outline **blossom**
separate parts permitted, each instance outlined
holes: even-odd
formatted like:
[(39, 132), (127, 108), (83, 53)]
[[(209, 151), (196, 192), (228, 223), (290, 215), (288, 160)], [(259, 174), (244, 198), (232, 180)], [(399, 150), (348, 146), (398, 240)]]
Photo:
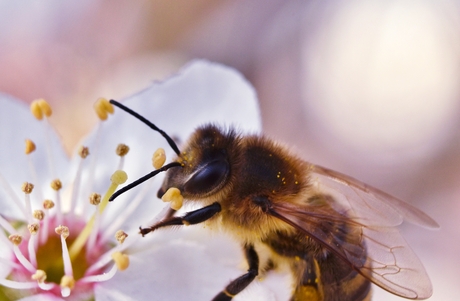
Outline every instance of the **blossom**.
[[(34, 119), (28, 109), (7, 95), (0, 95), (0, 140), (0, 226), (2, 230), (0, 242), (0, 295), (1, 299), (40, 300), (148, 300), (153, 294), (162, 300), (195, 299), (210, 299), (232, 279), (243, 272), (237, 267), (242, 258), (238, 245), (229, 241), (225, 236), (217, 235), (211, 239), (199, 225), (178, 231), (159, 231), (144, 238), (137, 234), (139, 225), (147, 225), (161, 212), (163, 204), (155, 196), (161, 180), (161, 175), (124, 194), (108, 205), (106, 200), (123, 181), (126, 174), (130, 182), (153, 170), (151, 159), (154, 151), (160, 147), (166, 149), (166, 158), (171, 158), (173, 152), (162, 137), (131, 116), (117, 109), (105, 121), (101, 121), (69, 161), (59, 142), (59, 137), (47, 123), (52, 111), (44, 101), (33, 102)], [(226, 67), (203, 61), (196, 61), (185, 68), (178, 74), (161, 83), (157, 83), (122, 102), (138, 112), (174, 137), (179, 143), (184, 141), (197, 126), (207, 122), (236, 127), (241, 132), (256, 132), (260, 130), (260, 121), (254, 89), (236, 72)], [(253, 290), (261, 297), (256, 283)]]

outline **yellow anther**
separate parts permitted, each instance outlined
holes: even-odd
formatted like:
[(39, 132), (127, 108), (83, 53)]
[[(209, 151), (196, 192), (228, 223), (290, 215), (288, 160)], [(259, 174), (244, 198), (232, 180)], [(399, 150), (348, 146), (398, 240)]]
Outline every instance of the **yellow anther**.
[(45, 279), (46, 281), (47, 276), (45, 271), (41, 270), (38, 269), (31, 277), (31, 279), (36, 280), (40, 283), (44, 283)]
[(9, 236), (9, 239), (14, 245), (19, 246), (17, 245), (21, 244), (22, 240), (22, 236), (18, 234), (13, 234)]
[(100, 204), (101, 200), (101, 195), (97, 193), (92, 193), (89, 198), (89, 200), (90, 204), (95, 205), (96, 205)]
[(162, 148), (158, 148), (153, 155), (152, 160), (153, 167), (156, 169), (158, 169), (162, 167), (166, 160), (165, 150)]
[(52, 109), (48, 102), (47, 101), (43, 99), (39, 99), (38, 102), (39, 105), (41, 110), (46, 117), (50, 117), (52, 114)]
[(78, 154), (81, 158), (85, 159), (89, 154), (89, 148), (87, 147), (81, 146), (79, 149)]
[(58, 179), (53, 180), (50, 184), (50, 185), (52, 189), (57, 191), (61, 189), (62, 188), (62, 184), (60, 180)]
[(128, 146), (124, 144), (118, 144), (117, 148), (116, 149), (116, 154), (121, 157), (126, 155), (129, 151), (129, 146)]
[(116, 240), (121, 244), (123, 243), (126, 238), (127, 236), (128, 238), (128, 234), (121, 230), (118, 230), (115, 235)]
[(183, 202), (183, 197), (179, 189), (174, 187), (170, 187), (162, 197), (163, 202), (170, 202), (170, 207), (175, 210), (179, 210), (182, 206)]
[(42, 210), (34, 210), (33, 213), (33, 217), (38, 220), (43, 220), (45, 215), (44, 211)]
[(36, 150), (36, 146), (33, 141), (32, 141), (28, 139), (26, 139), (25, 142), (25, 154), (29, 154), (35, 151)]
[(43, 208), (46, 209), (52, 209), (54, 206), (54, 202), (48, 199), (47, 199), (43, 201)]
[(126, 173), (122, 170), (117, 170), (112, 174), (111, 179), (112, 182), (117, 185), (120, 185), (126, 182), (128, 177)]
[(120, 252), (116, 252), (112, 253), (112, 258), (114, 261), (118, 269), (118, 270), (122, 271), (127, 269), (129, 266), (129, 258), (127, 255)]
[(33, 191), (34, 185), (30, 183), (26, 182), (24, 182), (21, 188), (22, 190), (25, 194), (29, 194)]
[(47, 101), (43, 99), (37, 99), (32, 102), (30, 106), (31, 111), (35, 118), (39, 120), (42, 120), (44, 115), (45, 116), (47, 117), (51, 116), (52, 112), (52, 111), (51, 107)]
[(95, 102), (94, 107), (95, 111), (98, 116), (101, 120), (105, 120), (108, 118), (108, 114), (113, 114), (114, 110), (113, 106), (107, 99), (103, 98), (100, 98)]
[(30, 233), (31, 234), (35, 235), (38, 231), (40, 227), (38, 223), (31, 223), (33, 224), (28, 224), (27, 227)]
[(68, 227), (61, 225), (59, 225), (59, 226), (55, 228), (56, 235), (57, 234), (61, 236), (65, 239), (70, 235)]
[(38, 103), (38, 101), (33, 101), (30, 106), (31, 113), (32, 113), (37, 120), (42, 120), (43, 118), (43, 113)]
[(71, 290), (73, 289), (75, 285), (75, 281), (73, 277), (69, 275), (65, 275), (61, 278), (60, 285), (63, 288), (69, 288)]
[(38, 223), (31, 223), (33, 224), (28, 224), (28, 226), (27, 227), (30, 233), (30, 234), (35, 235), (36, 235), (40, 227)]

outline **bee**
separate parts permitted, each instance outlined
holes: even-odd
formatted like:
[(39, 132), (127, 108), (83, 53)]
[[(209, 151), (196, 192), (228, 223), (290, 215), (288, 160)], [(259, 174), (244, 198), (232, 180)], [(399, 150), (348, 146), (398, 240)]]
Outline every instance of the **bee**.
[[(158, 192), (159, 199), (171, 188), (178, 189), (185, 202), (197, 203), (200, 208), (177, 217), (173, 208), (163, 219), (147, 228), (140, 228), (140, 234), (144, 235), (166, 227), (206, 223), (212, 226), (220, 226), (241, 243), (249, 267), (248, 271), (232, 281), (211, 300), (216, 301), (228, 301), (245, 289), (256, 277), (280, 265), (288, 266), (294, 280), (291, 301), (311, 300), (318, 301), (371, 301), (371, 282), (393, 294), (410, 299), (426, 299), (432, 295), (432, 286), (423, 265), (410, 248), (396, 227), (404, 220), (428, 228), (437, 228), (438, 224), (422, 211), (388, 194), (341, 173), (307, 162), (290, 153), (285, 147), (265, 137), (256, 135), (241, 135), (232, 129), (223, 129), (211, 124), (196, 129), (180, 152), (170, 137), (143, 117), (117, 102), (111, 102), (139, 119), (164, 136), (177, 154), (173, 162), (119, 190), (112, 196), (111, 200), (160, 172), (166, 171), (164, 182)], [(260, 251), (267, 253), (266, 260), (261, 261)]]

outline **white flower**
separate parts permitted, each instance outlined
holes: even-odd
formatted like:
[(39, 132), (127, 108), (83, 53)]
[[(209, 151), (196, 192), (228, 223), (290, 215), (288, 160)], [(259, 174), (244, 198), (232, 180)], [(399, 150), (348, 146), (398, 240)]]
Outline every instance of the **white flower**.
[[(81, 144), (89, 149), (89, 156), (75, 154), (71, 161), (67, 158), (55, 134), (45, 118), (38, 120), (32, 117), (29, 110), (9, 96), (0, 95), (0, 140), (0, 226), (2, 231), (0, 242), (0, 299), (41, 300), (134, 300), (149, 300), (154, 296), (159, 300), (210, 299), (222, 289), (229, 281), (243, 273), (238, 267), (242, 256), (237, 244), (228, 242), (225, 236), (215, 235), (211, 241), (200, 226), (190, 227), (176, 231), (159, 231), (144, 238), (137, 234), (139, 225), (147, 226), (161, 210), (163, 203), (156, 198), (156, 192), (161, 181), (160, 176), (128, 192), (106, 206), (105, 199), (113, 193), (109, 191), (111, 174), (122, 168), (127, 174), (129, 183), (152, 170), (151, 159), (153, 153), (159, 146), (167, 150), (167, 158), (171, 159), (173, 154), (163, 137), (123, 111), (115, 109), (115, 113), (99, 125)], [(184, 141), (197, 126), (209, 122), (225, 125), (235, 125), (241, 132), (256, 132), (260, 130), (260, 120), (254, 91), (240, 75), (229, 68), (203, 61), (196, 61), (163, 83), (159, 83), (125, 100), (124, 104), (145, 117), (179, 141)], [(121, 142), (131, 148), (126, 156), (117, 156), (114, 151)], [(34, 142), (37, 150), (24, 155), (24, 142), (27, 138)], [(97, 195), (92, 196), (94, 205), (89, 204), (89, 198), (94, 192), (102, 196), (100, 204)], [(115, 233), (122, 237), (123, 243), (115, 241)]]

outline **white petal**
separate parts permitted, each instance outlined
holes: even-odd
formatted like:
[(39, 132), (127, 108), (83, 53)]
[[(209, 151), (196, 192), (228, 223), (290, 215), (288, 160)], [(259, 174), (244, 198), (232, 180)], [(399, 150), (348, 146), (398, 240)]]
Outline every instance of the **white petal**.
[[(123, 103), (144, 116), (170, 135), (184, 142), (197, 126), (210, 122), (225, 125), (232, 125), (245, 132), (256, 132), (261, 130), (261, 124), (255, 91), (245, 79), (236, 71), (227, 67), (205, 61), (195, 61), (184, 68), (176, 75), (161, 83), (156, 83), (149, 88), (127, 99)], [(151, 164), (151, 156), (158, 147), (163, 147), (167, 153), (167, 161), (171, 159), (174, 154), (162, 136), (123, 111), (117, 108), (115, 114), (102, 124), (102, 134), (98, 142), (102, 152), (98, 159), (99, 177), (107, 180), (97, 184), (96, 191), (102, 192), (107, 186), (108, 180), (116, 165), (118, 159), (115, 155), (114, 151), (118, 143), (124, 143), (129, 145), (130, 151), (126, 158), (125, 164), (130, 182), (154, 169)], [(137, 228), (143, 221), (147, 221), (154, 217), (164, 204), (156, 198), (156, 192), (161, 181), (159, 176), (154, 187), (148, 192), (148, 200), (143, 202), (140, 209), (136, 213), (136, 218), (131, 220), (131, 226)], [(139, 187), (119, 198), (108, 207), (108, 216), (104, 221), (109, 223), (114, 219), (113, 214), (115, 206), (123, 210), (133, 197), (141, 188)], [(94, 132), (85, 143), (90, 146), (94, 144)]]
[[(49, 186), (50, 180), (56, 177), (64, 178), (68, 165), (68, 160), (57, 135), (52, 128), (49, 128), (49, 143), (52, 150), (52, 154), (55, 170), (55, 174), (51, 175), (46, 149), (46, 143), (45, 126), (35, 119), (30, 112), (29, 108), (18, 100), (10, 96), (4, 94), (0, 94), (0, 104), (1, 108), (0, 113), (0, 172), (13, 188), (19, 195), (21, 184), (26, 181), (34, 182), (30, 172), (28, 161), (24, 153), (25, 145), (25, 139), (31, 139), (36, 144), (37, 149), (33, 154), (35, 168), (41, 179), (41, 183), (33, 183), (41, 186), (44, 193), (50, 192), (50, 189), (43, 189)], [(10, 200), (3, 187), (0, 187), (0, 211), (3, 215), (18, 218), (20, 213), (15, 206), (8, 202)], [(44, 201), (35, 198), (36, 194), (32, 193), (32, 200), (36, 202)]]
[[(210, 244), (204, 244), (203, 239), (206, 235), (201, 235), (201, 241), (176, 238), (173, 232), (168, 231), (172, 236), (162, 241), (153, 237), (150, 239), (152, 244), (147, 251), (134, 254), (130, 256), (130, 267), (122, 272), (118, 272), (112, 280), (100, 284), (101, 292), (98, 285), (96, 289), (96, 301), (104, 300), (103, 290), (116, 291), (137, 300), (148, 300), (152, 295), (157, 300), (209, 300), (223, 288), (228, 283), (230, 279), (238, 277), (242, 272), (237, 267), (241, 258), (241, 253), (237, 245), (233, 245), (224, 239), (217, 238), (212, 241), (208, 240)], [(195, 230), (191, 229), (184, 230), (192, 236), (196, 236)], [(217, 241), (221, 243), (212, 243)]]

